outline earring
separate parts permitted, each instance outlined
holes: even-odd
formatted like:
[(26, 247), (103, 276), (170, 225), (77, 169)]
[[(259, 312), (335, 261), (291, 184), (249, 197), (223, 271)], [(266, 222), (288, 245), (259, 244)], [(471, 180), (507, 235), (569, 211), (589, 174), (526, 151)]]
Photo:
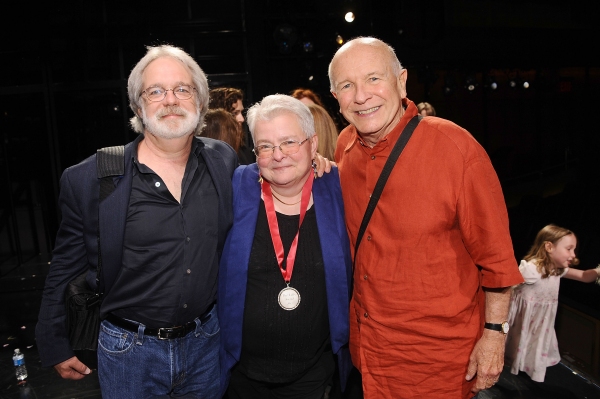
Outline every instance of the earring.
[(318, 179), (317, 169), (317, 165), (314, 159), (312, 161), (312, 166), (315, 180), (317, 177)]
[(262, 184), (263, 183), (263, 179), (261, 174), (259, 174), (259, 176), (258, 180), (259, 184)]

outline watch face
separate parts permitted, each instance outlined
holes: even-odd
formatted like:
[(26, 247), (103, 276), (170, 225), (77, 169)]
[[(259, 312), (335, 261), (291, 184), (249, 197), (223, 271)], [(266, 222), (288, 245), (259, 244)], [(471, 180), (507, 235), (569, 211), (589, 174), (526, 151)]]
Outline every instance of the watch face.
[(504, 322), (501, 324), (502, 328), (502, 332), (505, 334), (507, 334), (509, 331), (509, 324), (508, 322)]

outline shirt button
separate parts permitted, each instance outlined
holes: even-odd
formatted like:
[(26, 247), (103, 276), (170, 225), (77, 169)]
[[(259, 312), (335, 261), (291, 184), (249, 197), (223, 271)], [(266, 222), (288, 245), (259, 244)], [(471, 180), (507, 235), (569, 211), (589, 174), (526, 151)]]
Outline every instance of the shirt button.
[(367, 274), (366, 276), (365, 274), (363, 277), (364, 280), (367, 280), (368, 278)]
[(373, 155), (371, 157), (372, 160), (375, 160), (376, 157)]
[(186, 241), (189, 242), (190, 242), (191, 238), (190, 240), (190, 237), (186, 237)]
[(155, 187), (158, 187), (156, 188), (160, 187), (161, 183), (160, 182), (156, 182), (155, 185)]
[(366, 318), (368, 318), (368, 314), (366, 311), (364, 314), (365, 319)]
[(183, 308), (187, 308), (188, 305), (187, 304), (183, 304)]
[(369, 242), (371, 240), (371, 236), (368, 236), (367, 239)]
[(187, 274), (191, 274), (191, 270), (189, 269), (187, 269), (186, 272)]

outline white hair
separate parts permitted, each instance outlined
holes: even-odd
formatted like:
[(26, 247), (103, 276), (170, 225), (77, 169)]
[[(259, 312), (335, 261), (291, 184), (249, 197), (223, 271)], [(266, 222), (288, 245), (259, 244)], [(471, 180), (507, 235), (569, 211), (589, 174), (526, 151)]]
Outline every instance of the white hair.
[(287, 113), (295, 114), (302, 130), (306, 134), (306, 138), (312, 138), (315, 134), (314, 120), (312, 114), (307, 106), (299, 100), (287, 95), (279, 94), (273, 94), (265, 97), (259, 102), (249, 108), (246, 117), (248, 126), (253, 139), (255, 126), (257, 121), (269, 121), (280, 115)]
[(141, 95), (143, 90), (143, 73), (149, 64), (156, 59), (164, 57), (170, 57), (181, 61), (189, 71), (192, 77), (192, 83), (197, 92), (196, 105), (199, 116), (199, 121), (194, 133), (200, 133), (204, 124), (204, 116), (208, 110), (209, 96), (208, 82), (206, 76), (196, 61), (188, 54), (180, 48), (168, 45), (155, 46), (157, 47), (148, 46), (146, 55), (138, 62), (131, 72), (128, 79), (128, 94), (130, 107), (134, 113), (134, 117), (130, 118), (130, 123), (133, 130), (138, 133), (144, 133), (144, 127), (142, 119), (138, 116), (138, 112), (142, 107)]

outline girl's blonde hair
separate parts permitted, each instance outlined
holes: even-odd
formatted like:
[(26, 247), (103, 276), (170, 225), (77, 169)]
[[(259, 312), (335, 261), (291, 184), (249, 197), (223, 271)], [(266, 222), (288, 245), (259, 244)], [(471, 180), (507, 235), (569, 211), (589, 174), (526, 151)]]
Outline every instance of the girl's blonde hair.
[(315, 128), (318, 139), (318, 152), (324, 157), (333, 161), (338, 137), (338, 131), (332, 118), (324, 108), (316, 104), (310, 104), (308, 107), (314, 119)]
[[(552, 275), (562, 275), (564, 268), (555, 268), (549, 254), (546, 249), (546, 243), (557, 244), (559, 240), (566, 236), (571, 235), (576, 236), (573, 232), (567, 229), (557, 226), (553, 224), (549, 224), (543, 228), (538, 232), (533, 244), (529, 251), (524, 258), (527, 261), (534, 261), (536, 264), (538, 272), (545, 278)], [(579, 264), (579, 258), (574, 258), (571, 263), (575, 265)]]

